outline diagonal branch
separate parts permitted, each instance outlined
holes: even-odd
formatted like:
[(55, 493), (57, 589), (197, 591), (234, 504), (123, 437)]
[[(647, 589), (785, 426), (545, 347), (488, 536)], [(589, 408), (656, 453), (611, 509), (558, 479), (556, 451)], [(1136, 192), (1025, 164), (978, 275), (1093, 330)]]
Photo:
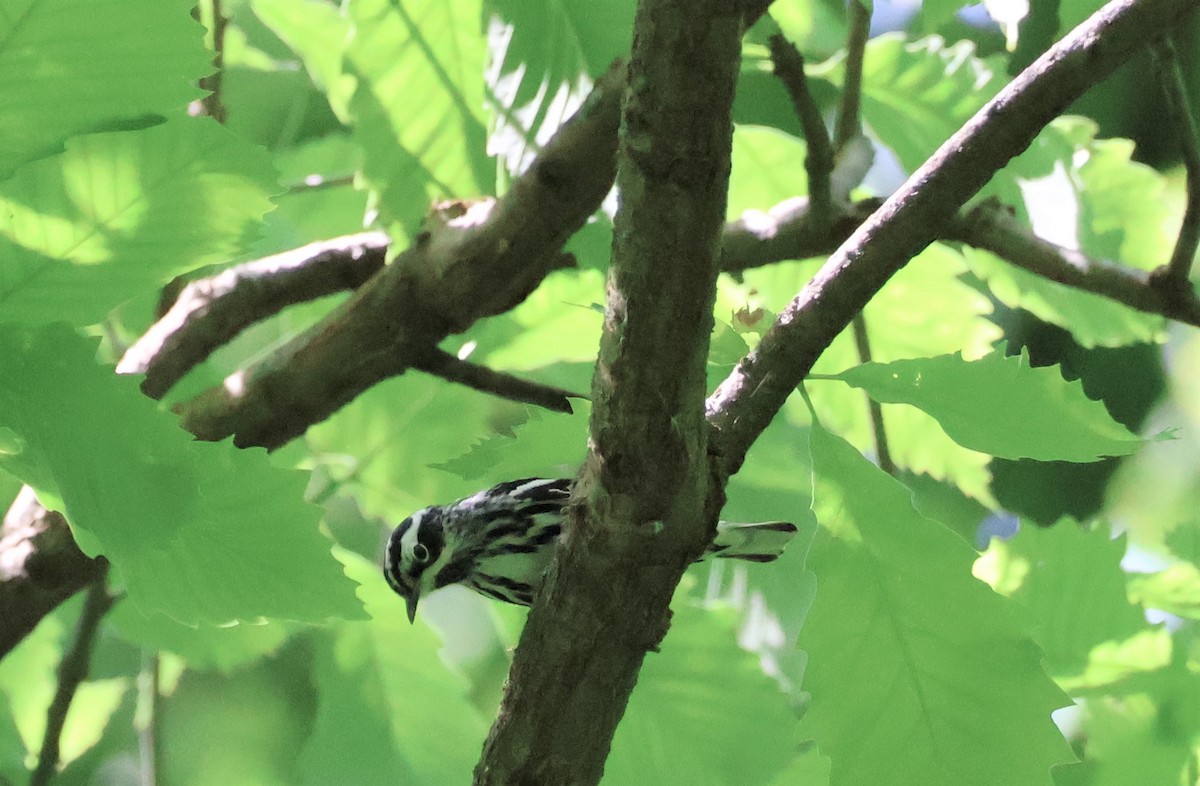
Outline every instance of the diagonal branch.
[(1197, 8), (1192, 0), (1113, 0), (1054, 46), (988, 103), (899, 189), (881, 208), (846, 241), (780, 315), (756, 349), (747, 356), (708, 399), (708, 417), (714, 432), (709, 441), (716, 446), (714, 474), (724, 480), (739, 469), (749, 448), (830, 343), (898, 269), (939, 235), (966, 201), (1011, 158), (1026, 148), (1038, 132), (1090, 86), (1106, 76), (1148, 41), (1179, 26)]
[(383, 268), (390, 239), (381, 232), (367, 232), (312, 244), (236, 266), (211, 277), (193, 281), (183, 289), (168, 312), (126, 351), (117, 367), (117, 373), (145, 373), (140, 389), (149, 397), (159, 399), (189, 371), (247, 327), (277, 313), (286, 307), (341, 291), (356, 289)]
[(60, 513), (49, 511), (39, 503), (32, 489), (24, 486), (5, 515), (0, 535), (0, 659), (13, 649), (42, 619), (64, 601), (96, 579), (104, 571), (105, 561), (87, 557), (74, 542), (66, 520)]
[(504, 312), (519, 303), (550, 272), (563, 266), (562, 246), (595, 210), (612, 186), (620, 90), (625, 78), (625, 68), (618, 63), (599, 79), (580, 111), (549, 141), (528, 169), (500, 199), (438, 204), (413, 244), (319, 323), (258, 363), (182, 406), (184, 426), (202, 439), (218, 440), (232, 434), (236, 445), (277, 447), (293, 439), (379, 381), (406, 371), (412, 357), (426, 352), (450, 334), (463, 331), (480, 318)]

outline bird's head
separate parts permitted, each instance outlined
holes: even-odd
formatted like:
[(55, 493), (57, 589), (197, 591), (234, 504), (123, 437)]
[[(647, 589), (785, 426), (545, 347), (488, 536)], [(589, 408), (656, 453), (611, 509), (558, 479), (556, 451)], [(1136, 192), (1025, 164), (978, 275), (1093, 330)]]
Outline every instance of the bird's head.
[(384, 575), (391, 588), (405, 599), (410, 623), (414, 621), (419, 598), (426, 592), (440, 586), (437, 582), (439, 570), (446, 544), (442, 508), (430, 507), (415, 512), (396, 527), (389, 537), (384, 564)]

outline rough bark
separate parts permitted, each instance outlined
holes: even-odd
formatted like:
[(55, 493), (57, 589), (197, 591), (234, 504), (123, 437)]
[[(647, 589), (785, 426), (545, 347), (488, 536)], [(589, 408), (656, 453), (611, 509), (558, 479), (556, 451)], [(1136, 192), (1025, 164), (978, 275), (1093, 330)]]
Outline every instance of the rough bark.
[(5, 514), (0, 535), (0, 659), (10, 651), (62, 602), (97, 579), (104, 572), (104, 561), (87, 557), (75, 543), (65, 519), (60, 513), (49, 511), (39, 503), (32, 489), (24, 487)]
[(618, 155), (618, 207), (604, 331), (593, 386), (592, 441), (577, 493), (582, 496), (565, 543), (525, 627), (500, 712), (476, 772), (476, 784), (584, 784), (598, 782), (615, 731), (647, 651), (655, 648), (668, 628), (670, 597), (684, 570), (711, 539), (715, 517), (705, 516), (707, 465), (703, 410), (705, 371), (730, 162), (732, 97), (739, 59), (742, 18), (731, 4), (717, 0), (643, 0), (638, 8)]

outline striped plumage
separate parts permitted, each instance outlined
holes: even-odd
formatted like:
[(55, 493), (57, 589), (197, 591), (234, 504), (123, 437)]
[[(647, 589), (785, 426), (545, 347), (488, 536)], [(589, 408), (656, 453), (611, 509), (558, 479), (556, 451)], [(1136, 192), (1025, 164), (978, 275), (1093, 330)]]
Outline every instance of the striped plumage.
[[(553, 555), (554, 543), (560, 534), (571, 489), (571, 480), (528, 478), (503, 483), (448, 505), (423, 508), (399, 524), (391, 534), (386, 549), (384, 574), (390, 586), (406, 600), (409, 619), (414, 620), (419, 598), (430, 591), (459, 582), (488, 597), (529, 606)], [(717, 556), (764, 562), (777, 558), (797, 528), (791, 523), (732, 524), (721, 521), (716, 538), (702, 558)]]

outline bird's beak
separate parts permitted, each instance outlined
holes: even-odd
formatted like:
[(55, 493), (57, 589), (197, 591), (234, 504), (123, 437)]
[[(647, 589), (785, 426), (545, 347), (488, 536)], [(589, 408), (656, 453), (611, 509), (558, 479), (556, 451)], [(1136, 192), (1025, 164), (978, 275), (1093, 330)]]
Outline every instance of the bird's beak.
[(414, 590), (413, 592), (405, 597), (407, 608), (407, 613), (410, 624), (414, 623), (417, 609), (418, 599), (418, 590)]

